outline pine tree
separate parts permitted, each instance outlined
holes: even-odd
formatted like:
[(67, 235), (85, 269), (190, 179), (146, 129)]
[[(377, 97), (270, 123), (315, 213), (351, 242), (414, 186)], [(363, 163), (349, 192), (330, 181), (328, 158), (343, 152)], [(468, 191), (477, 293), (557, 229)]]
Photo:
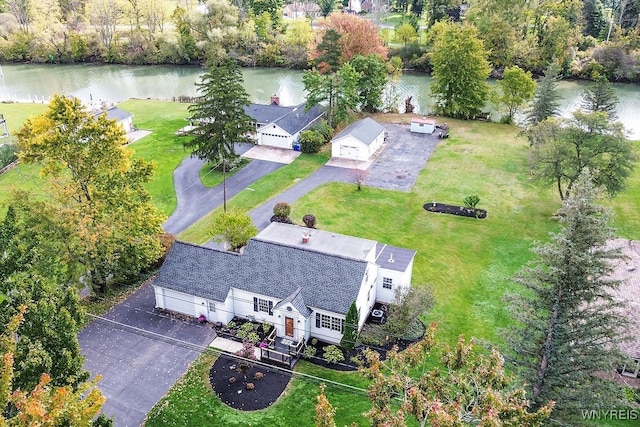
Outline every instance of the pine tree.
[(559, 111), (559, 102), (560, 96), (557, 91), (558, 71), (557, 65), (551, 64), (545, 71), (543, 78), (538, 82), (533, 101), (531, 110), (527, 113), (527, 120), (529, 124), (536, 124), (541, 122), (550, 117), (558, 115)]
[(244, 89), (241, 71), (237, 64), (231, 59), (227, 57), (210, 66), (208, 70), (201, 78), (201, 82), (196, 84), (201, 97), (199, 102), (189, 107), (191, 118), (197, 125), (190, 134), (192, 138), (184, 143), (184, 147), (191, 150), (193, 154), (214, 164), (230, 161), (237, 157), (234, 150), (234, 142), (251, 142), (249, 134), (255, 130), (253, 126), (251, 117), (245, 112), (244, 107), (250, 104), (248, 95)]
[(576, 183), (570, 197), (566, 198), (558, 214), (561, 224), (560, 232), (552, 234), (550, 243), (536, 245), (533, 250), (538, 258), (517, 273), (514, 280), (525, 288), (524, 292), (508, 296), (511, 313), (516, 322), (505, 334), (507, 344), (511, 351), (516, 369), (529, 386), (529, 397), (536, 408), (550, 401), (556, 401), (556, 418), (566, 417), (580, 409), (612, 408), (618, 395), (614, 384), (600, 378), (595, 374), (614, 370), (621, 359), (617, 350), (626, 321), (619, 315), (620, 304), (611, 295), (610, 289), (616, 288), (619, 283), (606, 277), (612, 270), (611, 261), (619, 257), (619, 252), (605, 248), (606, 242), (615, 235), (609, 225), (609, 212), (594, 202), (598, 194), (592, 183), (592, 178), (587, 169)]
[(581, 107), (590, 112), (603, 112), (607, 114), (610, 120), (616, 120), (617, 116), (616, 111), (619, 99), (612, 84), (604, 77), (598, 77), (596, 81), (595, 85), (585, 90), (582, 95), (582, 100)]
[(355, 301), (353, 301), (348, 311), (345, 319), (345, 323), (343, 335), (340, 344), (340, 346), (346, 349), (351, 349), (355, 346), (358, 336), (359, 315), (357, 307)]

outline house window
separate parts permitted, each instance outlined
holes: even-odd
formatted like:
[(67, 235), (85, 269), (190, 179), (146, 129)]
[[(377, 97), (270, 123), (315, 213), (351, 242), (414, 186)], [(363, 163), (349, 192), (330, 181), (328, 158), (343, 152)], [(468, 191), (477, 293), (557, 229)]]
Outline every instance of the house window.
[(209, 311), (212, 312), (216, 312), (216, 307), (214, 302), (210, 301), (209, 301), (208, 305), (209, 307)]
[(344, 319), (342, 319), (320, 313), (316, 313), (316, 327), (329, 329), (343, 333), (344, 327)]
[(273, 313), (272, 311), (273, 307), (273, 302), (271, 301), (255, 297), (253, 299), (253, 311), (256, 312), (265, 312), (272, 316)]
[(383, 280), (383, 288), (388, 289), (392, 289), (393, 281), (393, 279), (392, 278), (384, 277)]

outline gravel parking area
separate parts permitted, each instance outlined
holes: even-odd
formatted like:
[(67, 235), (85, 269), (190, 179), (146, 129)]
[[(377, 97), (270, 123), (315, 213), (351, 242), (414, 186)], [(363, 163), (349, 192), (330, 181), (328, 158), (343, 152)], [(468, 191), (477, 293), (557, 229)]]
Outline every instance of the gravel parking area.
[(401, 124), (385, 124), (386, 132), (386, 140), (380, 151), (367, 170), (369, 175), (364, 184), (371, 187), (404, 191), (410, 191), (415, 183), (418, 176), (440, 140), (436, 134), (422, 134), (409, 132), (410, 126)]

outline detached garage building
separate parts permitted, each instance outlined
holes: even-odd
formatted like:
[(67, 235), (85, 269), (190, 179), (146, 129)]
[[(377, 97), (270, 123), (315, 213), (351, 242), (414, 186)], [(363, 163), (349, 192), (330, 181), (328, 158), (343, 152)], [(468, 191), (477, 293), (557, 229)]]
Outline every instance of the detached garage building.
[(356, 160), (367, 161), (382, 145), (384, 141), (385, 129), (382, 125), (370, 118), (366, 118), (350, 125), (332, 139), (332, 157)]

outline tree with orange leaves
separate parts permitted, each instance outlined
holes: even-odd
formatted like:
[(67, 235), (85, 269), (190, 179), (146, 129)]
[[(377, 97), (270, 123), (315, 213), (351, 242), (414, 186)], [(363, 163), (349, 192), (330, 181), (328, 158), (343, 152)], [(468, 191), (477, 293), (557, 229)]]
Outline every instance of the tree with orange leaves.
[(330, 69), (326, 70), (321, 58), (323, 54), (320, 48), (327, 33), (335, 32), (340, 36), (337, 42), (339, 50), (339, 65), (352, 60), (355, 56), (360, 55), (365, 56), (371, 54), (375, 54), (386, 60), (387, 58), (387, 49), (375, 26), (371, 22), (356, 15), (344, 13), (334, 13), (318, 23), (319, 28), (315, 42), (312, 49), (311, 58), (320, 72), (336, 71), (336, 69)]

